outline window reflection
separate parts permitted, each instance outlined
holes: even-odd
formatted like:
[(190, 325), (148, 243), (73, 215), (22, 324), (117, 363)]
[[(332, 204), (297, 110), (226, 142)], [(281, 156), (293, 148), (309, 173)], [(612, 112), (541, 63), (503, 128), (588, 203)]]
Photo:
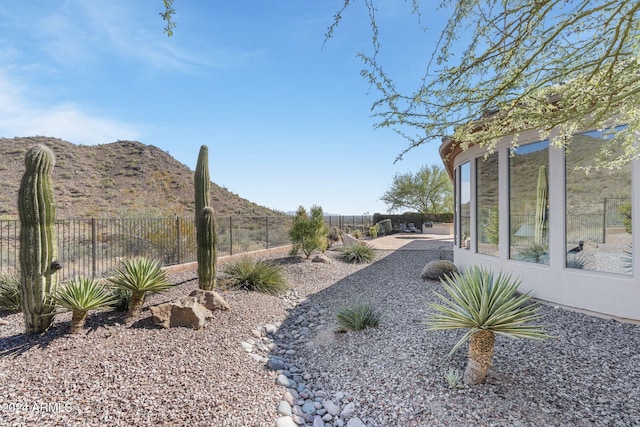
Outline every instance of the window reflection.
[(460, 207), (459, 211), (460, 219), (460, 237), (461, 235), (460, 247), (470, 249), (470, 215), (471, 195), (470, 172), (470, 163), (466, 162), (460, 166)]
[(631, 165), (626, 165), (620, 169), (593, 171), (586, 175), (580, 167), (590, 166), (605, 138), (601, 132), (595, 131), (576, 135), (565, 156), (566, 166), (566, 267), (570, 268), (624, 274), (632, 274), (631, 249)]
[(530, 262), (545, 264), (549, 264), (548, 224), (549, 220), (548, 175), (548, 154), (549, 148), (548, 140), (536, 143), (510, 148), (509, 175), (510, 242), (510, 258)]
[(476, 158), (476, 177), (477, 229), (478, 236), (477, 251), (480, 253), (494, 256), (498, 256), (499, 234), (499, 202), (498, 187), (498, 154), (494, 153), (486, 157)]

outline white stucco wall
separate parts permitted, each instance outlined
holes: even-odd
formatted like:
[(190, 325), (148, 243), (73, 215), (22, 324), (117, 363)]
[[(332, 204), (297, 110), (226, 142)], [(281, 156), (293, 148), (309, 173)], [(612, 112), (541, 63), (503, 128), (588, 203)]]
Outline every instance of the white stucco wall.
[[(634, 270), (632, 276), (626, 275), (565, 268), (565, 187), (564, 158), (562, 150), (549, 147), (549, 203), (550, 207), (549, 230), (549, 246), (550, 258), (549, 265), (538, 264), (509, 259), (509, 196), (508, 149), (512, 138), (504, 138), (497, 148), (499, 155), (499, 184), (500, 238), (499, 257), (495, 257), (476, 253), (475, 243), (470, 249), (454, 248), (454, 259), (457, 266), (463, 268), (473, 265), (482, 265), (498, 271), (509, 272), (522, 279), (522, 291), (531, 291), (535, 297), (547, 301), (594, 312), (627, 319), (640, 320), (640, 251), (633, 251), (633, 262)], [(473, 147), (457, 155), (453, 162), (455, 168), (470, 160), (472, 181), (471, 192), (471, 242), (477, 242), (475, 190), (476, 165), (474, 159), (485, 154), (486, 150), (480, 147)], [(640, 167), (637, 160), (632, 166), (632, 208), (634, 213), (640, 212), (640, 199), (637, 195), (640, 182)], [(532, 131), (521, 134), (519, 144), (523, 145), (527, 143), (539, 141), (537, 133)], [(640, 215), (633, 214), (633, 230), (640, 230)], [(633, 233), (633, 248), (640, 247), (640, 233)]]

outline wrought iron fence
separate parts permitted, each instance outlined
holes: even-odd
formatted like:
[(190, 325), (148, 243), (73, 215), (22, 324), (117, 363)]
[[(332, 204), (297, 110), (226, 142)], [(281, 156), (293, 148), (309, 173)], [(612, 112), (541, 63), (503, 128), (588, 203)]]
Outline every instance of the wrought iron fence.
[[(100, 276), (110, 274), (122, 259), (141, 256), (157, 259), (167, 266), (196, 261), (196, 238), (193, 218), (115, 218), (101, 219), (97, 218), (58, 220), (56, 226), (59, 259), (63, 262), (62, 279), (77, 276)], [(217, 216), (218, 256), (230, 255), (283, 246), (290, 244), (289, 233), (293, 216)], [(0, 220), (0, 272), (19, 268), (19, 220)], [(363, 227), (371, 224), (371, 216), (325, 216), (325, 222), (329, 227), (336, 226), (342, 229)]]

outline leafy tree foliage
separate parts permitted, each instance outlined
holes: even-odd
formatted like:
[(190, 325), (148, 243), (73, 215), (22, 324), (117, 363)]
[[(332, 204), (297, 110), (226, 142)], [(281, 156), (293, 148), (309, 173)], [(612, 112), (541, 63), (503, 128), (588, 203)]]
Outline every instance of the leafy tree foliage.
[(445, 170), (436, 164), (431, 166), (424, 166), (416, 173), (396, 174), (389, 190), (385, 192), (381, 199), (388, 207), (389, 212), (397, 211), (401, 208), (406, 208), (420, 213), (433, 214), (451, 212), (453, 208), (453, 188), (450, 180)]
[[(588, 128), (614, 129), (608, 143), (604, 144), (592, 167), (616, 168), (640, 156), (640, 147), (635, 144), (640, 125), (640, 2), (613, 0), (442, 0), (438, 7), (447, 11), (449, 18), (441, 32), (435, 36), (431, 55), (427, 57), (424, 77), (409, 91), (400, 90), (393, 77), (386, 73), (379, 59), (382, 46), (377, 17), (384, 2), (364, 0), (370, 16), (374, 53), (360, 55), (368, 68), (362, 72), (383, 95), (373, 107), (380, 120), (378, 126), (392, 128), (408, 138), (409, 146), (398, 156), (421, 144), (451, 136), (464, 148), (471, 144), (480, 144), (491, 149), (502, 135), (516, 133), (528, 129), (540, 129), (540, 139), (548, 138), (555, 147), (569, 146), (574, 133)], [(434, 6), (432, 2), (413, 0), (406, 2), (417, 17)], [(327, 38), (331, 37), (346, 10), (355, 0), (345, 0), (327, 33)], [(410, 135), (408, 129), (417, 129), (417, 135)]]

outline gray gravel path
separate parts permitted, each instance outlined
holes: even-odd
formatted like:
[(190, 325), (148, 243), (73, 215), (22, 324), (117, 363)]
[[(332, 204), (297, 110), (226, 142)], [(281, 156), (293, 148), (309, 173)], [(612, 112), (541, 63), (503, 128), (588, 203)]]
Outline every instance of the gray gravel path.
[[(21, 315), (0, 313), (0, 355), (0, 425), (124, 425), (273, 426), (280, 416), (276, 410), (287, 389), (277, 384), (278, 372), (269, 369), (256, 357), (251, 357), (239, 343), (253, 337), (268, 323), (279, 325), (271, 351), (261, 353), (266, 357), (280, 356), (304, 378), (308, 387), (336, 405), (336, 410), (350, 409), (344, 417), (336, 416), (322, 426), (357, 425), (356, 418), (365, 426), (640, 426), (640, 327), (546, 306), (541, 307), (549, 331), (556, 339), (538, 342), (497, 339), (495, 361), (486, 385), (451, 390), (443, 376), (448, 368), (464, 369), (465, 349), (450, 358), (445, 357), (459, 336), (456, 332), (427, 333), (421, 323), (429, 311), (426, 304), (440, 284), (418, 279), (424, 263), (442, 256), (442, 250), (378, 251), (378, 261), (370, 265), (341, 264), (330, 252), (332, 263), (286, 262), (282, 265), (295, 291), (284, 298), (238, 291), (224, 293), (233, 311), (219, 313), (205, 329), (195, 331), (184, 328), (158, 329), (150, 323), (148, 307), (189, 293), (196, 286), (194, 271), (171, 277), (181, 283), (170, 294), (156, 295), (149, 300), (139, 321), (130, 327), (119, 325), (120, 316), (107, 312), (90, 314), (87, 335), (66, 336), (70, 314), (58, 315), (53, 330), (41, 337), (24, 337)], [(335, 313), (342, 307), (360, 301), (370, 302), (383, 313), (379, 328), (336, 335)]]

